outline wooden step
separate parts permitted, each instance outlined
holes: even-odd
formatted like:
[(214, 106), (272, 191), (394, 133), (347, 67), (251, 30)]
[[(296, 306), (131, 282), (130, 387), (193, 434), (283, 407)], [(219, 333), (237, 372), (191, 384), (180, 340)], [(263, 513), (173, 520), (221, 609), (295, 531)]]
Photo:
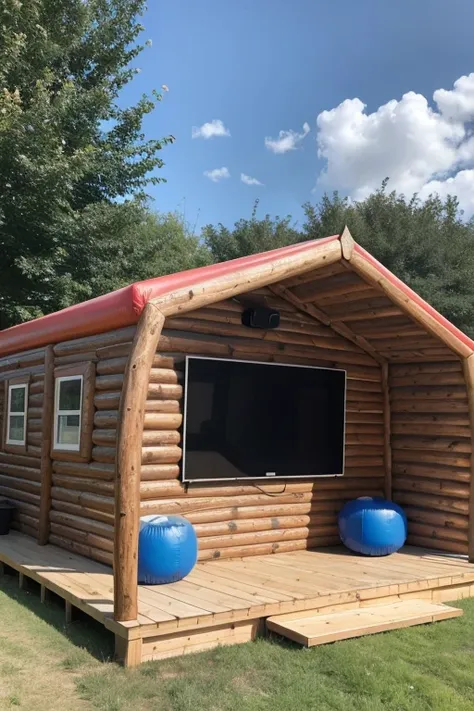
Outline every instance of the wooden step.
[(464, 611), (443, 604), (420, 599), (411, 599), (388, 604), (382, 604), (325, 614), (305, 612), (273, 616), (266, 620), (267, 629), (308, 647), (334, 642), (340, 640), (453, 618), (462, 615)]

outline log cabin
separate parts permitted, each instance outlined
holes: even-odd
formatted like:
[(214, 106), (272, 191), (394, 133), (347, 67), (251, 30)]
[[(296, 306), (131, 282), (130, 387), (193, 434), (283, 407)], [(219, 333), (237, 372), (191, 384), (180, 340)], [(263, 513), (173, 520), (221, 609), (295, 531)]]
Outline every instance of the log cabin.
[[(118, 655), (128, 664), (253, 639), (265, 619), (281, 632), (280, 618), (311, 610), (317, 613), (353, 608), (379, 597), (401, 600), (419, 590), (420, 598), (437, 602), (474, 594), (474, 517), (472, 440), (474, 432), (474, 343), (356, 243), (346, 227), (342, 234), (142, 282), (0, 332), (0, 432), (0, 495), (17, 506), (11, 535), (0, 538), (0, 560), (65, 598), (67, 614), (76, 606), (102, 622), (116, 637)], [(195, 358), (308, 367), (345, 373), (343, 467), (333, 476), (290, 476), (268, 481), (219, 476), (219, 462), (215, 481), (186, 480), (183, 473), (183, 425), (188, 365)], [(345, 501), (362, 496), (384, 496), (402, 505), (408, 517), (408, 548), (394, 557), (363, 562), (334, 547), (339, 543), (337, 515)], [(195, 526), (199, 544), (199, 563), (188, 579), (174, 584), (147, 588), (136, 583), (140, 516), (178, 513)], [(249, 308), (263, 307), (279, 316), (278, 328), (249, 328), (242, 314)]]

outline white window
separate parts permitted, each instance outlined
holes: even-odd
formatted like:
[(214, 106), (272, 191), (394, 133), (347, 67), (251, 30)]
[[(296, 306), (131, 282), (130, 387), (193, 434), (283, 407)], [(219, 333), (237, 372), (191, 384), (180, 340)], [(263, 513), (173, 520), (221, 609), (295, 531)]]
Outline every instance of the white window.
[(54, 435), (54, 449), (58, 450), (75, 451), (80, 451), (80, 438), (82, 413), (83, 379), (82, 375), (56, 377), (55, 388)]
[(24, 446), (26, 442), (26, 418), (28, 399), (28, 384), (16, 384), (8, 387), (7, 433), (6, 438), (6, 444)]

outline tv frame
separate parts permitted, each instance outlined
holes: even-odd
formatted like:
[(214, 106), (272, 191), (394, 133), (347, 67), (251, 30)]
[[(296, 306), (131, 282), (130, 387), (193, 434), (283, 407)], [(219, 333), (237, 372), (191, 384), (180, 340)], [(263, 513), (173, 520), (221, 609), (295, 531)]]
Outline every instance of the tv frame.
[[(340, 368), (330, 368), (326, 367), (295, 364), (268, 362), (240, 359), (186, 355), (185, 360), (183, 423), (183, 435), (181, 469), (181, 482), (189, 484), (216, 482), (246, 481), (248, 482), (265, 480), (266, 481), (278, 480), (289, 481), (300, 479), (308, 479), (335, 478), (344, 476), (346, 455), (346, 415), (347, 393), (347, 370)], [(342, 469), (341, 473), (329, 474), (296, 475), (291, 477), (273, 474), (259, 477), (232, 477), (201, 479), (186, 479), (186, 434), (189, 362), (193, 360), (222, 361), (233, 363), (243, 363), (259, 365), (330, 371), (344, 372), (343, 437), (342, 443), (343, 451)]]

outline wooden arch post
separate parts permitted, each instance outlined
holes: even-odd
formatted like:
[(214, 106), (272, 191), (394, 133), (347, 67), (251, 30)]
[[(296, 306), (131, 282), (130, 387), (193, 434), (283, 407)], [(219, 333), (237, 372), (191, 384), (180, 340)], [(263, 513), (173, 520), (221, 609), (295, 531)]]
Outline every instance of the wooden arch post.
[(115, 498), (114, 567), (114, 617), (116, 621), (128, 621), (137, 619), (138, 609), (138, 536), (139, 532), (141, 448), (145, 406), (151, 367), (166, 316), (189, 311), (292, 276), (339, 261), (342, 255), (341, 246), (338, 238), (330, 237), (303, 250), (297, 244), (290, 255), (276, 256), (272, 262), (258, 263), (249, 268), (224, 271), (218, 276), (195, 284), (183, 286), (178, 282), (175, 289), (171, 289), (146, 304), (139, 321), (125, 373), (121, 399), (119, 408), (116, 465)]
[(152, 303), (148, 303), (145, 307), (138, 324), (131, 351), (125, 372), (122, 394), (119, 408), (115, 488), (114, 590), (114, 618), (118, 621), (126, 621), (138, 619), (138, 543), (140, 512), (140, 479), (142, 434), (150, 371), (162, 329), (165, 317), (158, 307)]

